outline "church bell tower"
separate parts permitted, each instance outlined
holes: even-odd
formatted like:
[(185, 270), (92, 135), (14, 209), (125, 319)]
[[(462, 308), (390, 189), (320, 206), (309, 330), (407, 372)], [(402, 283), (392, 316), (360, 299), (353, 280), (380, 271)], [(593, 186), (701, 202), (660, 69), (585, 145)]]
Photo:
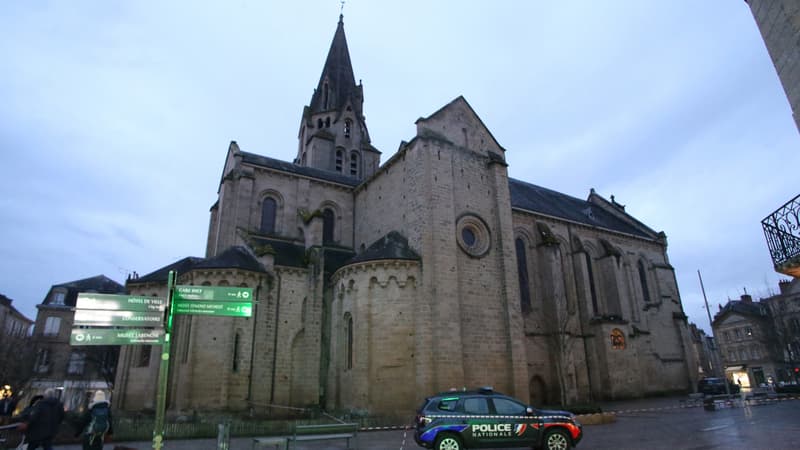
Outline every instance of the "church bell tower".
[(294, 164), (325, 170), (360, 180), (370, 177), (377, 170), (381, 153), (371, 145), (363, 111), (363, 88), (360, 82), (356, 85), (345, 35), (342, 14), (340, 17), (319, 81), (308, 106), (304, 107), (298, 136), (299, 140), (298, 151)]

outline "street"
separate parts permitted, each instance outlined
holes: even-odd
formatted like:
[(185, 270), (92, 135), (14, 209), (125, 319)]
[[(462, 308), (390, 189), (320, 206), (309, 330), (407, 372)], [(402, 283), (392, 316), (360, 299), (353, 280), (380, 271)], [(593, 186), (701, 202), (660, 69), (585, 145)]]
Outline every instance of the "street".
[[(603, 406), (605, 411), (613, 411), (618, 418), (613, 424), (584, 426), (584, 438), (577, 449), (667, 449), (671, 450), (684, 449), (796, 449), (800, 440), (800, 399), (771, 400), (752, 406), (726, 407), (707, 412), (702, 406), (680, 407), (678, 398), (663, 398), (614, 403)], [(367, 431), (359, 433), (358, 448), (365, 450), (398, 450), (419, 449), (413, 439), (413, 430), (393, 430), (389, 431)], [(208, 439), (189, 441), (167, 441), (164, 450), (212, 450), (216, 448), (216, 441)], [(345, 441), (324, 441), (291, 446), (297, 450), (333, 450), (346, 448)], [(232, 438), (230, 450), (252, 450), (252, 438)], [(151, 448), (148, 442), (118, 444), (141, 450)], [(80, 445), (55, 446), (60, 450), (80, 450)], [(112, 449), (114, 444), (107, 444), (106, 449)]]

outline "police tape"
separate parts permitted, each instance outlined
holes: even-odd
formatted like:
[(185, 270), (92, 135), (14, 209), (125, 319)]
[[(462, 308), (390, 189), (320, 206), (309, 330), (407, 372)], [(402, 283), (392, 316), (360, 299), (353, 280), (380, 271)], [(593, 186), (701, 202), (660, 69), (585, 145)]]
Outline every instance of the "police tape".
[[(616, 415), (625, 414), (647, 412), (653, 412), (680, 409), (689, 409), (697, 407), (705, 406), (709, 401), (716, 406), (721, 405), (733, 407), (740, 406), (751, 406), (785, 401), (800, 400), (800, 396), (784, 396), (782, 397), (751, 397), (742, 399), (740, 398), (703, 398), (687, 400), (681, 400), (678, 405), (620, 410), (612, 410), (601, 413), (591, 414), (587, 414), (588, 416), (602, 414), (612, 414)], [(581, 414), (576, 417), (580, 420)]]

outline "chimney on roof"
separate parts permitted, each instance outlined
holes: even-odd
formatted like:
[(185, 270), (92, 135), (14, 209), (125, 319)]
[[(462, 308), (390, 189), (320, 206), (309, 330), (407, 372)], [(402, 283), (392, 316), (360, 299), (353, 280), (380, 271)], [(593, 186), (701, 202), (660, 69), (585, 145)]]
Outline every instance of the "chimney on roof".
[(744, 294), (742, 295), (741, 296), (741, 301), (744, 303), (752, 304), (752, 296), (748, 294)]

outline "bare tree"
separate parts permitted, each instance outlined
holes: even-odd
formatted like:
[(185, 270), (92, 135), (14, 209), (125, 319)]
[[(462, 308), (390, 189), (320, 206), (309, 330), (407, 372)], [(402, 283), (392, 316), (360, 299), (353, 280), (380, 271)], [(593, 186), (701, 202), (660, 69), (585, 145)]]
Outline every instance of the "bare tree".
[(540, 337), (544, 338), (544, 343), (548, 348), (552, 366), (555, 370), (556, 383), (559, 389), (559, 398), (561, 405), (567, 405), (569, 401), (568, 394), (568, 387), (571, 380), (569, 367), (574, 363), (573, 356), (576, 344), (583, 338), (579, 331), (578, 317), (576, 312), (568, 309), (563, 295), (554, 295), (545, 300), (545, 307), (542, 313), (541, 331), (525, 333), (529, 336)]
[(0, 383), (4, 385), (9, 384), (16, 392), (27, 383), (31, 376), (34, 359), (33, 345), (31, 340), (28, 336), (22, 335), (13, 335), (2, 334), (0, 345)]
[(575, 331), (576, 325), (576, 314), (570, 314), (566, 306), (565, 298), (555, 297), (550, 308), (545, 309), (545, 332), (550, 347), (556, 351), (551, 353), (556, 371), (561, 404), (566, 405), (569, 401), (567, 393), (568, 384), (571, 379), (568, 375), (570, 366), (573, 362), (572, 357), (575, 345), (580, 339), (580, 334)]
[(87, 373), (100, 377), (107, 385), (111, 389), (113, 388), (116, 376), (117, 362), (120, 350), (120, 346), (87, 346), (84, 348)]

